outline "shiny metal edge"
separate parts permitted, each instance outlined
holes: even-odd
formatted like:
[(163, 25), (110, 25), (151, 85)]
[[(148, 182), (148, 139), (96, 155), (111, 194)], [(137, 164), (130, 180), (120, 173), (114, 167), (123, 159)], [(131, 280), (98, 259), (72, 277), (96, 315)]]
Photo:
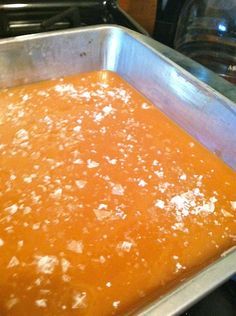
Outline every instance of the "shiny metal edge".
[[(199, 141), (223, 160), (234, 169), (236, 169), (236, 143), (233, 135), (236, 133), (236, 104), (209, 86), (199, 80), (173, 61), (157, 50), (158, 43), (144, 36), (132, 31), (126, 31), (122, 37), (122, 43), (127, 43), (122, 45), (119, 53), (116, 72), (148, 98), (168, 116)], [(209, 72), (204, 68), (205, 72), (209, 73), (209, 77), (215, 82), (219, 82), (218, 87), (223, 82), (225, 87), (231, 91), (231, 95), (236, 95), (235, 87), (229, 83), (215, 75)], [(169, 53), (169, 48), (165, 47), (165, 51)], [(184, 61), (187, 58), (182, 55)]]
[[(75, 0), (70, 0), (66, 2), (59, 2), (61, 1), (56, 2), (52, 2), (48, 1), (47, 3), (27, 3), (23, 2), (19, 3), (10, 3), (0, 4), (0, 10), (14, 10), (23, 8), (24, 9), (47, 8), (51, 7), (49, 8), (55, 7), (53, 8), (62, 7), (67, 7), (75, 5), (82, 7), (91, 7), (92, 3), (93, 5), (92, 1), (90, 1), (87, 2), (87, 4), (85, 0), (82, 4)], [(99, 5), (98, 1), (93, 1), (95, 5)]]
[[(25, 48), (25, 44), (38, 41), (42, 44), (45, 38), (50, 41), (54, 38), (54, 44), (57, 45), (60, 38), (63, 37), (64, 39), (68, 36), (75, 37), (78, 45), (82, 42), (83, 35), (93, 34), (95, 39), (97, 39), (100, 46), (95, 48), (99, 55), (96, 55), (96, 61), (90, 68), (94, 70), (105, 69), (117, 72), (125, 77), (129, 82), (132, 78), (132, 73), (138, 69), (138, 64), (134, 65), (129, 74), (129, 66), (126, 70), (122, 68), (122, 54), (128, 54), (130, 50), (129, 44), (124, 50), (124, 40), (133, 45), (141, 52), (147, 53), (150, 58), (150, 63), (158, 59), (166, 71), (174, 69), (174, 73), (178, 74), (177, 79), (180, 79), (180, 84), (181, 88), (185, 88), (189, 84), (194, 88), (193, 92), (198, 92), (200, 96), (210, 96), (206, 100), (217, 104), (218, 107), (226, 111), (235, 124), (236, 110), (235, 103), (222, 95), (212, 88), (200, 81), (173, 61), (168, 58), (169, 49), (154, 41), (139, 34), (122, 27), (110, 26), (95, 26), (62, 31), (50, 32), (42, 34), (28, 35), (18, 37), (4, 40), (0, 40), (0, 57), (5, 48), (10, 51), (12, 47)], [(226, 253), (225, 257), (217, 261), (161, 298), (144, 307), (142, 310), (133, 312), (137, 315), (176, 315), (208, 293), (210, 291), (226, 280), (236, 272), (236, 249), (232, 252)], [(209, 71), (211, 77), (219, 84), (223, 81)], [(176, 90), (176, 102), (181, 104), (181, 99)], [(141, 79), (137, 77), (134, 86), (138, 89), (140, 84), (137, 80)], [(145, 96), (150, 97), (149, 91), (141, 91)], [(170, 96), (165, 96), (162, 102), (167, 102)], [(225, 87), (232, 88), (228, 83), (224, 83)], [(128, 57), (127, 63), (132, 56), (130, 53)], [(47, 80), (48, 73), (43, 73)], [(169, 93), (174, 97), (174, 90)], [(34, 82), (36, 77), (30, 77)], [(106, 33), (99, 37), (99, 33), (105, 33)], [(190, 100), (183, 100), (187, 104)], [(47, 59), (55, 56), (46, 56)], [(138, 58), (145, 59), (143, 55)], [(56, 74), (57, 68), (53, 68)], [(208, 70), (203, 67), (207, 74)], [(154, 103), (156, 106), (155, 100), (160, 101), (154, 98)], [(77, 36), (81, 37), (79, 42)], [(26, 50), (24, 54), (30, 52)], [(26, 69), (22, 69), (23, 74)], [(135, 72), (135, 76), (140, 74)], [(197, 63), (192, 62), (194, 66)], [(59, 71), (58, 75), (62, 75)], [(167, 87), (171, 88), (171, 84)], [(186, 57), (181, 58), (186, 60)], [(69, 69), (69, 72), (74, 69)], [(77, 70), (75, 66), (74, 71)], [(236, 128), (236, 123), (234, 129)]]
[(232, 101), (232, 102), (236, 103), (236, 86), (229, 82), (224, 79), (209, 69), (190, 58), (167, 46), (149, 37), (144, 36), (129, 29), (128, 33), (141, 42), (160, 54), (169, 61), (172, 61), (176, 67), (181, 69), (186, 74), (190, 77), (194, 77), (198, 83), (199, 83), (207, 89), (211, 90), (212, 93), (219, 93), (221, 97), (225, 97)]
[(228, 279), (233, 276), (236, 271), (236, 253), (235, 249), (226, 255), (200, 272), (192, 278), (186, 281), (175, 289), (159, 299), (150, 303), (141, 310), (132, 312), (133, 314), (143, 316), (155, 316), (159, 315), (168, 316), (177, 315), (183, 312), (194, 303), (198, 302), (202, 298), (217, 287), (223, 283)]

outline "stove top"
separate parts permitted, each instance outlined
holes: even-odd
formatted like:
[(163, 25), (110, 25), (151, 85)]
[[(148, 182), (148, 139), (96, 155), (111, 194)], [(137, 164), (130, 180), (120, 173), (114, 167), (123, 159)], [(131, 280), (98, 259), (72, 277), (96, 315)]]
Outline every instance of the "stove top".
[(112, 0), (108, 1), (94, 0), (81, 0), (59, 1), (52, 0), (46, 1), (38, 1), (33, 0), (29, 1), (18, 2), (12, 1), (0, 1), (0, 38), (36, 33), (47, 31), (64, 29), (99, 24), (116, 24), (124, 26), (147, 35), (148, 33), (134, 20), (120, 8), (116, 1)]

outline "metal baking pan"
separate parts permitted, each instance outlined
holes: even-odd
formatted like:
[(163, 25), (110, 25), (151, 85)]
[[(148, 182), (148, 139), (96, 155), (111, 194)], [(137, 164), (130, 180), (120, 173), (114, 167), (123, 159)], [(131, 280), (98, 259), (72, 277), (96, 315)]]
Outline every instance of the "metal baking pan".
[[(116, 72), (154, 103), (159, 108), (172, 119), (209, 149), (214, 152), (232, 168), (236, 170), (236, 105), (232, 100), (236, 98), (236, 92), (232, 86), (197, 64), (149, 38), (124, 28), (113, 26), (97, 26), (32, 35), (27, 35), (0, 41), (0, 89), (59, 77), (77, 73), (104, 69)], [(236, 248), (226, 253), (218, 260), (160, 298), (155, 299), (141, 309), (132, 311), (131, 314), (148, 315), (174, 315), (178, 314), (236, 273)], [(211, 87), (200, 81), (166, 56), (176, 58), (183, 65), (190, 66), (196, 71), (201, 70), (206, 78), (232, 99), (227, 98)]]

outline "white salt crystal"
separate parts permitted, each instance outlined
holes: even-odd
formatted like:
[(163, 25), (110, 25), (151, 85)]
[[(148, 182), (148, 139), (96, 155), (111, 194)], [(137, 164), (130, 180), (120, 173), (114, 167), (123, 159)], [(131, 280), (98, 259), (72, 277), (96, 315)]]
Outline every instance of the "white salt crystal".
[(70, 266), (70, 262), (64, 258), (62, 258), (61, 261), (61, 263), (62, 270), (65, 274), (67, 272)]
[(120, 301), (114, 301), (112, 304), (114, 308), (118, 308), (119, 304), (120, 306)]
[(186, 174), (182, 174), (179, 178), (181, 180), (186, 180), (187, 178)]
[(9, 262), (7, 268), (11, 268), (19, 265), (20, 263), (20, 262), (16, 256), (13, 256)]
[(113, 186), (112, 189), (112, 194), (117, 195), (124, 195), (124, 191), (125, 191), (122, 185), (121, 184), (117, 184)]
[(133, 245), (132, 242), (126, 241), (124, 241), (118, 244), (118, 248), (126, 252), (130, 252), (131, 249)]
[(73, 297), (72, 309), (85, 308), (87, 306), (86, 301), (86, 292), (80, 292), (76, 293)]
[(87, 162), (87, 167), (91, 169), (91, 168), (95, 168), (99, 166), (99, 163), (90, 159), (88, 159)]
[(75, 182), (77, 187), (80, 189), (82, 189), (86, 186), (87, 182), (88, 181), (80, 180), (76, 180)]
[(139, 186), (144, 187), (147, 185), (147, 182), (143, 181), (145, 180), (140, 180), (138, 184)]
[(77, 125), (79, 126), (74, 127), (73, 130), (73, 131), (77, 133), (80, 132), (81, 128), (81, 126)]
[(43, 308), (47, 307), (47, 300), (45, 299), (39, 299), (35, 301), (35, 305), (39, 307)]
[(8, 310), (9, 310), (19, 302), (19, 299), (15, 297), (10, 298), (8, 301), (7, 299), (6, 306)]
[(53, 256), (41, 256), (37, 257), (37, 271), (41, 273), (48, 274), (52, 274), (56, 266), (59, 263), (57, 257)]
[(156, 200), (155, 205), (157, 207), (161, 209), (162, 209), (166, 206), (165, 205), (164, 201), (160, 200)]
[(17, 212), (18, 208), (19, 207), (15, 204), (14, 204), (10, 206), (6, 208), (5, 207), (5, 211), (9, 212), (11, 215), (15, 214)]
[(67, 245), (67, 249), (73, 252), (80, 254), (83, 252), (83, 247), (84, 249), (83, 242), (80, 240), (72, 240), (68, 242)]
[(233, 210), (236, 210), (236, 201), (230, 201), (231, 207)]

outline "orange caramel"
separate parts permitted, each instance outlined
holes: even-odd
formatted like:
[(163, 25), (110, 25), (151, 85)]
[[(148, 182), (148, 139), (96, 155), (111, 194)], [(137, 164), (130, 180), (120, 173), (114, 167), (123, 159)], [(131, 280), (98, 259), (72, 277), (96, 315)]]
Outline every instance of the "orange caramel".
[(119, 76), (111, 72), (98, 71), (8, 89), (0, 91), (0, 314), (20, 316), (36, 315), (81, 315), (102, 316), (126, 313), (152, 295), (163, 293), (193, 272), (220, 256), (223, 252), (236, 244), (236, 173), (179, 127)]

